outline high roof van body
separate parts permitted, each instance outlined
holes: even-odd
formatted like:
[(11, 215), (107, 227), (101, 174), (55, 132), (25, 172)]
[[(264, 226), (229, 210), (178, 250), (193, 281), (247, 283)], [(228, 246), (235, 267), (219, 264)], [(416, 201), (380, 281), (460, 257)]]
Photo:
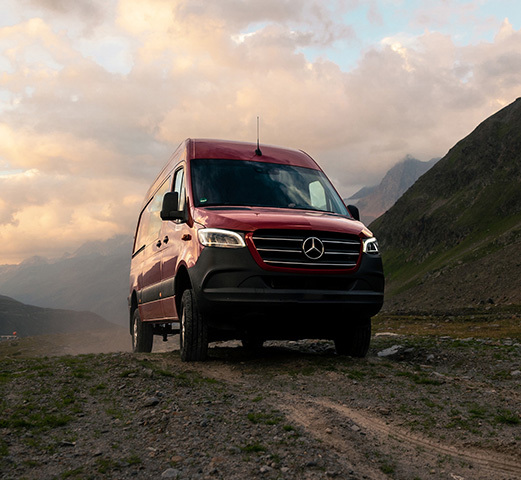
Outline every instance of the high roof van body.
[(180, 334), (181, 358), (186, 361), (203, 360), (207, 354), (209, 341), (239, 338), (246, 347), (258, 347), (268, 339), (326, 338), (334, 340), (338, 353), (364, 357), (370, 344), (371, 317), (379, 311), (383, 302), (384, 278), (378, 244), (372, 234), (359, 220), (356, 208), (346, 206), (324, 173), (312, 158), (302, 151), (264, 145), (216, 140), (187, 139), (179, 146), (146, 194), (138, 220), (131, 263), (129, 304), (131, 333), (134, 351), (151, 351), (154, 334)]

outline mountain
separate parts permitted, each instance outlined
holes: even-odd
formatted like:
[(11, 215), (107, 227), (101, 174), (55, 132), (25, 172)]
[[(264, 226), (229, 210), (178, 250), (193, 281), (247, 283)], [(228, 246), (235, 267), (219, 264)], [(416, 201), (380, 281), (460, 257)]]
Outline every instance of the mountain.
[(99, 316), (90, 312), (82, 312), (63, 310), (44, 308), (27, 305), (5, 296), (0, 295), (0, 335), (10, 335), (16, 332), (16, 335), (22, 337), (46, 334), (65, 333), (92, 330), (97, 330), (111, 328), (111, 324)]
[(421, 177), (395, 204), (390, 210), (370, 225), (377, 236), (383, 252), (388, 286), (387, 308), (424, 309), (438, 309), (474, 306), (479, 303), (496, 304), (521, 304), (521, 289), (518, 282), (521, 277), (521, 98), (484, 121), (470, 134), (459, 142), (430, 170)]
[(403, 195), (407, 190), (416, 180), (433, 166), (439, 159), (433, 159), (427, 162), (420, 161), (410, 156), (408, 156), (390, 169), (386, 174), (379, 185), (370, 187), (364, 187), (346, 201), (347, 204), (354, 204), (359, 208), (363, 222), (368, 225), (391, 207), (399, 197)]
[(378, 187), (378, 185), (373, 185), (375, 186), (367, 186), (363, 187), (353, 195), (347, 199), (343, 199), (347, 202), (351, 202), (349, 203), (353, 204), (355, 200), (358, 200), (368, 196), (375, 191)]
[(117, 236), (105, 241), (87, 242), (72, 254), (56, 260), (50, 260), (35, 256), (17, 265), (8, 265), (0, 266), (0, 293), (15, 298), (26, 303), (43, 307), (85, 311), (91, 311), (116, 324), (128, 325), (127, 303), (130, 261), (130, 254), (132, 247), (132, 238), (125, 236)]

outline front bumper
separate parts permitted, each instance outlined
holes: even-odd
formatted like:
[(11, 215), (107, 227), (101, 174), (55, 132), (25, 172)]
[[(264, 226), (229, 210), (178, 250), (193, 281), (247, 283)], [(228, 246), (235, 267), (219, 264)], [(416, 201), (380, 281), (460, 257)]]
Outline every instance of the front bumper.
[(264, 270), (256, 263), (247, 249), (204, 248), (196, 264), (189, 271), (200, 312), (211, 327), (218, 329), (254, 331), (262, 332), (265, 338), (303, 338), (311, 336), (329, 338), (336, 331), (363, 317), (371, 317), (379, 311), (383, 304), (384, 278), (380, 255), (363, 254), (358, 270), (347, 273), (317, 273), (273, 271)]

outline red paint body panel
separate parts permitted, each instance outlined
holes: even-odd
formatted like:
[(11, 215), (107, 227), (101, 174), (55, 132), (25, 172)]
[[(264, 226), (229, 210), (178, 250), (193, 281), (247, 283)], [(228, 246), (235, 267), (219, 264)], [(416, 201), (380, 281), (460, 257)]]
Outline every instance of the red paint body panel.
[(142, 319), (147, 320), (161, 320), (163, 317), (163, 310), (161, 301), (156, 301), (152, 302), (148, 302), (139, 306), (140, 315)]
[(190, 159), (224, 159), (252, 161), (283, 164), (321, 170), (315, 161), (307, 154), (299, 150), (263, 145), (261, 147), (262, 156), (255, 155), (256, 146), (255, 144), (243, 142), (233, 142), (218, 140), (189, 140), (189, 148), (188, 150)]

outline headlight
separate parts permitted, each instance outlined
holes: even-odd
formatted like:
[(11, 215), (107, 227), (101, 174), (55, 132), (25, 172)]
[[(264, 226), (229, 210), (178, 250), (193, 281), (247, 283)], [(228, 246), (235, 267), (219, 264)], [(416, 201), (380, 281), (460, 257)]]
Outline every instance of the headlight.
[(366, 253), (375, 254), (379, 253), (379, 248), (377, 240), (375, 237), (373, 237), (369, 238), (363, 239), (363, 252)]
[(198, 237), (201, 244), (208, 247), (233, 248), (241, 248), (246, 246), (244, 239), (241, 235), (235, 232), (226, 230), (207, 228), (209, 229), (200, 229), (198, 232)]

